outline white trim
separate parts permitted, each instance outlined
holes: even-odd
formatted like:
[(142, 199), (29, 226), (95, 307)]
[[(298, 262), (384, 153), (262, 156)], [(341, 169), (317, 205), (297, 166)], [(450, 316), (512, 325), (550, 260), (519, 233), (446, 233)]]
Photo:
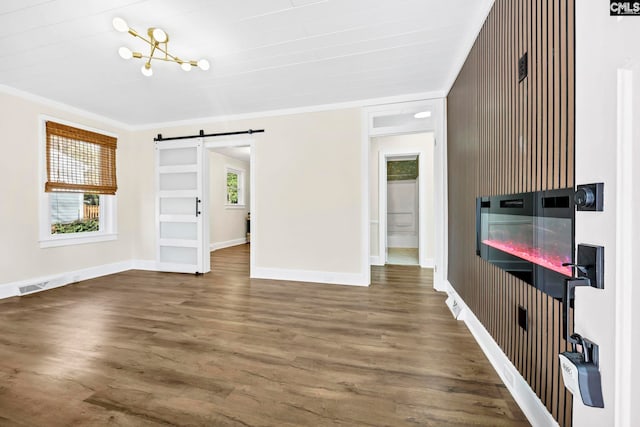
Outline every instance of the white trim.
[(380, 256), (371, 256), (370, 255), (369, 260), (370, 265), (377, 266), (384, 266), (385, 264), (383, 258), (382, 260)]
[[(47, 121), (51, 121), (68, 126), (108, 136), (118, 139), (119, 136), (118, 133), (107, 131), (103, 129), (90, 126), (87, 126), (83, 124), (78, 124), (77, 122), (61, 119), (57, 117), (46, 114), (39, 114), (38, 117), (40, 122), (43, 127), (42, 130), (45, 131), (44, 127)], [(46, 132), (42, 134), (42, 135), (46, 135)]]
[(434, 91), (432, 92), (424, 92), (385, 97), (365, 99), (345, 102), (314, 105), (282, 109), (268, 110), (239, 114), (206, 117), (166, 122), (152, 123), (130, 126), (131, 130), (137, 131), (142, 130), (153, 130), (185, 126), (208, 124), (212, 123), (253, 119), (269, 117), (337, 110), (343, 109), (368, 107), (377, 105), (416, 101), (421, 101), (446, 97), (446, 91)]
[(436, 115), (435, 119), (434, 140), (434, 199), (433, 203), (434, 215), (434, 288), (438, 291), (443, 291), (445, 287), (448, 258), (448, 198), (447, 175), (447, 131), (446, 97), (438, 102), (435, 108)]
[(481, 323), (454, 289), (450, 283), (446, 280), (445, 287), (451, 305), (456, 303), (460, 310), (457, 320), (463, 320), (495, 370), (533, 427), (559, 426), (553, 418), (544, 405), (528, 384)]
[(286, 281), (307, 282), (328, 284), (337, 285), (368, 286), (370, 278), (368, 274), (335, 272), (317, 271), (299, 270), (272, 268), (255, 267), (251, 274), (251, 278), (258, 279), (281, 280)]
[(361, 112), (361, 145), (360, 182), (362, 194), (361, 201), (361, 265), (360, 267), (361, 275), (367, 279), (363, 282), (368, 286), (371, 281), (371, 271), (370, 264), (371, 248), (370, 239), (371, 229), (370, 221), (371, 217), (370, 210), (370, 184), (369, 179), (370, 163), (370, 138), (368, 133), (369, 125), (368, 119), (369, 113), (364, 108)]
[(88, 232), (86, 233), (74, 233), (57, 235), (53, 236), (49, 239), (39, 241), (40, 248), (47, 248), (94, 243), (106, 241), (113, 241), (118, 239), (118, 233), (110, 233)]
[(420, 263), (421, 268), (434, 268), (435, 264), (435, 262), (433, 258), (425, 258), (421, 264)]
[(227, 241), (211, 243), (210, 246), (210, 251), (212, 252), (221, 249), (227, 248), (244, 244), (248, 243), (247, 242), (246, 238), (238, 238), (240, 239), (235, 239)]
[(344, 102), (322, 104), (272, 110), (266, 110), (247, 113), (222, 115), (172, 121), (137, 124), (130, 124), (57, 101), (11, 87), (0, 83), (0, 93), (18, 97), (22, 99), (37, 103), (88, 119), (98, 121), (110, 126), (116, 127), (126, 131), (134, 131), (153, 130), (183, 126), (207, 124), (221, 122), (308, 113), (353, 108), (361, 108), (375, 105), (433, 99), (446, 97), (448, 91), (443, 90), (405, 94), (386, 97), (373, 98)]
[(135, 270), (152, 271), (159, 271), (159, 269), (156, 261), (154, 260), (133, 260), (131, 269)]
[(635, 257), (633, 250), (633, 193), (634, 189), (633, 176), (634, 161), (633, 163), (633, 70), (618, 68), (617, 73), (617, 133), (616, 220), (616, 260), (615, 343), (615, 426), (631, 427), (632, 387), (633, 358), (638, 356), (632, 354), (633, 330), (633, 297)]
[(17, 296), (20, 295), (18, 288), (24, 286), (37, 283), (50, 282), (50, 284), (42, 290), (48, 290), (74, 283), (82, 281), (126, 271), (132, 268), (132, 261), (123, 261), (120, 262), (96, 266), (83, 269), (33, 278), (2, 284), (0, 286), (0, 299)]
[(48, 107), (53, 108), (72, 114), (77, 115), (89, 120), (99, 121), (107, 125), (120, 128), (124, 130), (130, 131), (134, 130), (133, 127), (123, 122), (98, 114), (85, 110), (60, 102), (14, 88), (6, 85), (0, 84), (0, 92), (8, 95), (18, 97), (22, 99), (40, 104)]
[(221, 122), (308, 113), (353, 108), (359, 108), (377, 105), (443, 98), (447, 95), (448, 91), (441, 90), (437, 91), (412, 93), (385, 97), (373, 98), (344, 102), (322, 104), (272, 110), (266, 110), (247, 113), (212, 116), (190, 119), (172, 121), (136, 124), (127, 123), (47, 98), (14, 88), (0, 83), (0, 92), (9, 95), (37, 103), (88, 119), (98, 121), (110, 126), (116, 127), (126, 131), (134, 131), (153, 130), (183, 126), (207, 124)]

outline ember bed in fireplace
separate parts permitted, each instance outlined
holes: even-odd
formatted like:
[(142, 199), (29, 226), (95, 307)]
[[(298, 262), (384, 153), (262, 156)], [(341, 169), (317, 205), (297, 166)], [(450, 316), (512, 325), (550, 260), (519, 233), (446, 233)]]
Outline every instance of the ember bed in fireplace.
[(516, 276), (555, 298), (561, 298), (565, 279), (572, 276), (571, 267), (562, 265), (573, 262), (574, 244), (574, 215), (573, 188), (566, 189), (477, 198), (476, 211), (476, 253), (487, 261)]

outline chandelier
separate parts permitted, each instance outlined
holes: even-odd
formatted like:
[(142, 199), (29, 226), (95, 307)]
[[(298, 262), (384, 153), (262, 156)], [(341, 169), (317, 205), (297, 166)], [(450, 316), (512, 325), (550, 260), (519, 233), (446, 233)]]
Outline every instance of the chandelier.
[(144, 59), (145, 61), (141, 68), (142, 74), (148, 77), (152, 75), (151, 60), (159, 60), (169, 62), (173, 62), (179, 64), (184, 71), (190, 71), (194, 66), (205, 71), (209, 69), (210, 65), (209, 61), (205, 59), (201, 59), (197, 61), (181, 59), (169, 53), (167, 47), (169, 39), (168, 34), (160, 28), (154, 27), (147, 29), (148, 39), (131, 28), (130, 28), (124, 19), (117, 17), (112, 20), (113, 28), (120, 32), (127, 32), (134, 37), (140, 38), (149, 45), (149, 53), (146, 55), (140, 52), (135, 52), (124, 46), (119, 48), (118, 53), (124, 59)]

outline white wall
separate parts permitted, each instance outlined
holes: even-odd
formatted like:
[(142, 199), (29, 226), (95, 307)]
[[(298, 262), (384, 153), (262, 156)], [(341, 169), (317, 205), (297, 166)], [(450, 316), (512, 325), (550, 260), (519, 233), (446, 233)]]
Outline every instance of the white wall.
[[(237, 244), (246, 239), (246, 217), (250, 209), (250, 163), (232, 158), (216, 152), (209, 151), (209, 208), (210, 230), (210, 244), (212, 250)], [(244, 178), (244, 206), (234, 206), (230, 207), (226, 205), (226, 167), (242, 170)]]
[(201, 128), (207, 133), (253, 129), (265, 129), (265, 133), (253, 134), (255, 141), (255, 200), (256, 206), (252, 206), (252, 245), (256, 270), (264, 276), (277, 273), (284, 277), (340, 283), (369, 284), (369, 271), (362, 271), (361, 231), (363, 203), (361, 177), (361, 118), (359, 108), (224, 122), (202, 123), (136, 132), (135, 141), (145, 150), (139, 154), (139, 174), (138, 183), (142, 204), (139, 215), (148, 220), (141, 222), (135, 254), (140, 259), (153, 260), (155, 256), (154, 202), (153, 195), (153, 136), (160, 132), (166, 137), (196, 133)]
[[(135, 150), (129, 133), (112, 125), (43, 103), (0, 92), (0, 130), (4, 155), (0, 157), (0, 192), (2, 199), (0, 214), (0, 287), (5, 284), (120, 262), (130, 262), (133, 256), (133, 241), (138, 222), (137, 216)], [(39, 195), (45, 190), (38, 179), (40, 113), (82, 125), (104, 130), (118, 135), (117, 164), (118, 196), (118, 239), (114, 241), (43, 249), (39, 247), (38, 223)]]
[[(633, 147), (637, 159), (637, 148), (640, 144), (639, 90), (640, 82), (640, 52), (637, 42), (640, 38), (640, 17), (627, 17), (622, 20), (609, 16), (608, 2), (601, 0), (581, 0), (576, 2), (576, 183), (605, 182), (604, 212), (577, 212), (576, 217), (576, 243), (598, 244), (605, 246), (605, 290), (581, 288), (576, 290), (575, 330), (600, 345), (600, 368), (602, 375), (605, 408), (601, 409), (584, 407), (578, 399), (574, 400), (574, 426), (591, 426), (636, 425), (640, 416), (638, 410), (640, 378), (637, 365), (619, 372), (616, 380), (616, 361), (624, 360), (624, 353), (630, 354), (632, 345), (639, 352), (637, 339), (640, 333), (635, 305), (635, 342), (618, 341), (620, 351), (616, 354), (616, 338), (629, 322), (620, 323), (621, 310), (632, 291), (636, 302), (640, 303), (637, 296), (637, 288), (632, 277), (616, 277), (617, 263), (617, 238), (623, 237), (631, 230), (617, 230), (625, 202), (619, 198), (619, 191), (625, 187), (618, 180), (621, 166), (617, 148), (619, 141), (617, 105), (617, 76), (620, 69), (633, 70), (635, 118), (633, 126)], [(617, 389), (621, 392), (616, 395), (616, 387), (628, 382), (630, 375), (635, 375), (635, 394), (631, 395), (624, 387)], [(636, 413), (625, 423), (621, 417), (624, 403)], [(635, 163), (635, 205), (639, 209), (637, 195), (638, 167)], [(629, 271), (637, 277), (637, 264)], [(634, 243), (637, 250), (638, 237)], [(635, 224), (637, 228), (637, 210)]]
[(411, 150), (425, 150), (426, 154), (422, 160), (426, 170), (419, 170), (420, 175), (425, 174), (427, 185), (419, 189), (425, 199), (428, 208), (418, 214), (425, 216), (426, 224), (426, 240), (423, 245), (424, 257), (429, 260), (433, 260), (435, 255), (434, 224), (434, 138), (433, 133), (418, 133), (412, 134), (371, 138), (369, 162), (370, 195), (369, 199), (370, 213), (370, 256), (379, 257), (379, 233), (378, 229), (379, 213), (379, 155), (380, 151), (397, 148), (411, 152)]

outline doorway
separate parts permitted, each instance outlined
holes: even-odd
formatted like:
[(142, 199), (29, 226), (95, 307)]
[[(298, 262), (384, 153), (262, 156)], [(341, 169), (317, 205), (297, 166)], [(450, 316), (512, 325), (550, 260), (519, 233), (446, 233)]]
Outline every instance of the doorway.
[[(251, 238), (251, 216), (255, 216), (255, 182), (254, 175), (255, 153), (254, 139), (244, 138), (238, 139), (230, 138), (205, 141), (205, 173), (206, 179), (204, 192), (207, 196), (203, 213), (205, 225), (205, 245), (212, 260), (214, 252), (243, 246), (242, 252), (249, 252), (249, 275), (251, 278), (254, 267), (254, 255), (252, 241), (255, 237)], [(211, 265), (211, 271), (217, 271), (215, 261)]]
[(387, 226), (386, 247), (386, 264), (403, 265), (419, 265), (419, 181), (418, 154), (408, 156), (391, 156), (386, 158), (385, 167), (387, 172), (386, 177), (387, 202), (386, 219)]
[(418, 265), (424, 268), (434, 268), (434, 137), (433, 132), (418, 133), (371, 138), (370, 146), (371, 170), (370, 200), (371, 224), (371, 265), (395, 264), (408, 265)]
[[(446, 106), (445, 98), (437, 98), (368, 107), (363, 112), (362, 118), (363, 130), (362, 148), (363, 170), (363, 196), (369, 199), (369, 203), (363, 205), (363, 237), (362, 242), (364, 253), (362, 262), (364, 270), (370, 275), (370, 266), (385, 265), (387, 248), (386, 241), (386, 214), (380, 215), (380, 210), (386, 210), (386, 200), (382, 204), (380, 199), (386, 196), (386, 184), (381, 186), (379, 182), (382, 172), (387, 173), (384, 164), (380, 165), (381, 154), (373, 145), (381, 138), (414, 137), (421, 135), (429, 135), (431, 147), (412, 148), (400, 150), (396, 147), (390, 147), (386, 155), (418, 155), (419, 170), (430, 170), (429, 176), (433, 178), (432, 191), (425, 192), (424, 173), (418, 176), (418, 186), (419, 194), (429, 194), (432, 200), (428, 201), (419, 201), (419, 217), (418, 236), (428, 236), (432, 246), (431, 255), (427, 256), (421, 238), (418, 246), (420, 267), (433, 269), (433, 281), (435, 290), (446, 290), (447, 250), (446, 238), (447, 232), (446, 174), (446, 122), (445, 118)], [(425, 234), (426, 226), (419, 221), (425, 221), (427, 211), (431, 216), (432, 230)], [(427, 157), (426, 153), (430, 154), (431, 164), (428, 169), (424, 168), (422, 164)], [(429, 209), (425, 209), (423, 203), (428, 203)], [(377, 191), (382, 186), (385, 191)]]
[(250, 185), (250, 161), (251, 147), (247, 146), (232, 146), (212, 148), (208, 149), (209, 175), (209, 190), (208, 194), (209, 218), (210, 252), (249, 243), (249, 224), (251, 207), (250, 196), (252, 189)]

